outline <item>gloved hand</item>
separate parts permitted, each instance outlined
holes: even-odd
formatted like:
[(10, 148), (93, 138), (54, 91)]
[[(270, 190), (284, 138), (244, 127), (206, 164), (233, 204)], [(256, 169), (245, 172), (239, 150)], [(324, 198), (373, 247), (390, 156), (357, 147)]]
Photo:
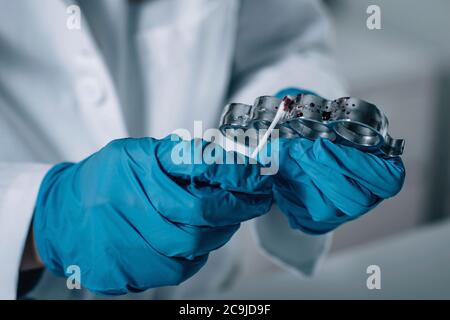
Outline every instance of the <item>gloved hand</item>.
[[(314, 142), (303, 138), (295, 139), (280, 139), (279, 151), (280, 157), (279, 163), (280, 169), (274, 181), (274, 197), (275, 201), (288, 218), (291, 226), (312, 234), (322, 234), (330, 231), (344, 223), (357, 218), (372, 209), (384, 199), (394, 196), (401, 190), (405, 176), (405, 169), (400, 158), (383, 159), (373, 154), (369, 154), (351, 147), (334, 144), (328, 140), (319, 139)], [(278, 92), (276, 96), (281, 98), (287, 95), (308, 94), (316, 94), (310, 91), (294, 88), (288, 88)]]
[(205, 264), (209, 252), (223, 246), (239, 227), (240, 222), (266, 213), (270, 208), (272, 201), (272, 183), (270, 177), (259, 175), (259, 165), (243, 164), (175, 164), (171, 159), (174, 146), (184, 146), (178, 149), (194, 151), (194, 145), (200, 143), (200, 150), (212, 145), (198, 140), (188, 142), (172, 141), (169, 137), (162, 140), (149, 138), (116, 140), (80, 163), (65, 163), (57, 165), (48, 172), (41, 185), (34, 215), (34, 234), (39, 255), (48, 269), (59, 275), (64, 275), (69, 265), (78, 265), (81, 271), (81, 284), (92, 291), (105, 294), (123, 294), (129, 291), (140, 291), (159, 286), (175, 285), (189, 278)]
[(348, 146), (334, 144), (328, 140), (320, 139), (313, 142), (304, 138), (280, 139), (280, 168), (274, 182), (274, 195), (275, 201), (288, 218), (291, 226), (311, 234), (320, 234), (328, 232), (346, 222), (357, 218), (372, 209), (384, 199), (391, 197), (398, 193), (402, 187), (405, 176), (405, 169), (400, 158), (383, 159), (373, 154), (369, 154)]

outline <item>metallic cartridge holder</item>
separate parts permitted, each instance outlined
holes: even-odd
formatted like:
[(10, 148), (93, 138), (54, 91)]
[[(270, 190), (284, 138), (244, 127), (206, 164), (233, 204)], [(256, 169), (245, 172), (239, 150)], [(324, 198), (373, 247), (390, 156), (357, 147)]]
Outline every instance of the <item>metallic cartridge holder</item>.
[(375, 105), (359, 99), (353, 98), (341, 98), (336, 101), (337, 110), (337, 116), (331, 125), (337, 134), (346, 140), (356, 145), (369, 148), (380, 148), (384, 143), (387, 136), (388, 125), (388, 121), (386, 117)]
[(327, 100), (317, 96), (311, 95), (299, 95), (295, 98), (294, 105), (287, 120), (287, 125), (291, 127), (298, 135), (313, 140), (319, 138), (325, 138), (335, 142), (336, 139), (336, 134), (328, 124), (328, 120), (330, 119), (331, 112), (331, 108), (330, 104)]
[[(375, 105), (360, 99), (349, 97), (340, 98), (332, 101), (311, 94), (300, 94), (295, 97), (293, 105), (276, 127), (279, 131), (281, 137), (288, 138), (303, 137), (312, 140), (319, 138), (325, 138), (337, 143), (354, 147), (364, 151), (376, 153), (386, 157), (400, 156), (403, 152), (405, 141), (401, 139), (393, 139), (388, 132), (388, 120), (384, 113)], [(224, 108), (220, 122), (220, 130), (226, 136), (233, 138), (249, 129), (267, 129), (273, 120), (282, 100), (271, 96), (263, 96), (257, 98), (252, 106), (238, 103), (231, 103)]]
[(223, 132), (227, 132), (227, 136), (234, 137), (241, 131), (249, 129), (249, 123), (252, 119), (253, 115), (253, 106), (239, 103), (231, 103), (226, 106), (222, 114), (220, 121), (221, 125), (220, 130)]
[[(269, 96), (263, 96), (256, 98), (253, 107), (253, 116), (250, 122), (250, 126), (258, 130), (263, 129), (267, 129), (270, 125), (274, 118), (278, 110), (281, 100), (275, 97)], [(287, 138), (296, 137), (297, 135), (294, 130), (287, 126), (283, 125), (279, 125), (275, 127), (280, 131), (280, 135)]]

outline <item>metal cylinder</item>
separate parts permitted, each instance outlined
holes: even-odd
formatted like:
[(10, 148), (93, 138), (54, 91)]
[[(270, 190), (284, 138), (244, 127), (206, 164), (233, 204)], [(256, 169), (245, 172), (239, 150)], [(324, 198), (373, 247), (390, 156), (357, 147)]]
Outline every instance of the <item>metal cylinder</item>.
[[(404, 139), (393, 139), (388, 133), (389, 122), (386, 116), (376, 105), (360, 99), (349, 97), (340, 98), (335, 100), (327, 100), (315, 95), (301, 94), (295, 97), (294, 103), (288, 114), (281, 120), (276, 128), (280, 130), (280, 137), (291, 138), (302, 137), (314, 140), (318, 138), (324, 138), (370, 152), (381, 154), (386, 157), (400, 156), (403, 152), (405, 144)], [(226, 129), (237, 129), (241, 130), (256, 129), (267, 129), (276, 115), (281, 99), (269, 96), (257, 97), (253, 106), (232, 103), (226, 106), (221, 118), (220, 128), (224, 134)], [(233, 136), (233, 130), (227, 134)]]

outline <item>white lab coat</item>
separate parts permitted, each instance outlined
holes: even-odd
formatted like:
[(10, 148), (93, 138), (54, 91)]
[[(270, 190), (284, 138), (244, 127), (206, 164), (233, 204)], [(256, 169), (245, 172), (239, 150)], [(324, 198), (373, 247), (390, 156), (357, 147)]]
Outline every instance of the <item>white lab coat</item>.
[[(228, 101), (251, 103), (259, 95), (272, 94), (284, 87), (300, 87), (314, 91), (328, 99), (344, 95), (340, 82), (334, 75), (328, 53), (328, 23), (318, 2), (303, 0), (156, 0), (152, 1), (100, 0), (79, 0), (82, 10), (81, 30), (71, 30), (66, 27), (68, 6), (74, 1), (62, 0), (0, 0), (0, 167), (0, 298), (15, 298), (20, 261), (40, 182), (51, 165), (63, 161), (79, 161), (114, 139), (129, 136), (163, 137), (178, 128), (192, 129), (194, 120), (202, 120), (205, 128), (216, 127), (222, 106)], [(238, 280), (247, 255), (242, 251), (248, 248), (245, 231), (253, 229), (258, 245), (273, 259), (304, 273), (310, 273), (327, 247), (328, 236), (313, 237), (290, 229), (285, 218), (275, 208), (271, 213), (252, 222), (243, 228), (228, 245), (212, 254), (209, 262), (198, 274), (179, 287), (151, 290), (145, 297), (184, 297), (222, 288), (231, 274)], [(70, 291), (63, 286), (65, 282), (46, 275), (38, 286), (35, 297), (85, 297), (87, 293)]]

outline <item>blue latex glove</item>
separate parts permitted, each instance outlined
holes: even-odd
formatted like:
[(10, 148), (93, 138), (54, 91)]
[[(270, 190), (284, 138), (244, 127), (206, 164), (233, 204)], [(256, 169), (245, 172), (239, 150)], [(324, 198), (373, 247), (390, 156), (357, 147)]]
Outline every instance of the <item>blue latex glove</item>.
[(375, 155), (366, 153), (351, 147), (334, 144), (328, 140), (320, 139), (313, 141), (301, 138), (287, 140), (280, 139), (280, 169), (274, 183), (274, 198), (279, 207), (288, 217), (292, 227), (313, 234), (320, 234), (328, 232), (346, 222), (357, 218), (372, 209), (384, 199), (391, 197), (397, 194), (402, 187), (405, 176), (405, 170), (402, 162), (399, 157), (386, 160)]
[[(48, 172), (41, 185), (34, 216), (34, 234), (39, 254), (48, 269), (59, 275), (64, 275), (69, 265), (78, 265), (81, 270), (81, 284), (92, 291), (105, 294), (123, 294), (129, 291), (140, 291), (155, 287), (178, 284), (194, 274), (205, 264), (209, 252), (223, 246), (239, 227), (240, 222), (266, 213), (270, 208), (272, 201), (272, 183), (270, 177), (259, 175), (260, 166), (247, 164), (187, 164), (177, 165), (172, 162), (171, 156), (172, 148), (180, 142), (166, 138), (162, 140), (144, 138), (116, 140), (80, 163), (65, 163), (57, 165)], [(199, 140), (184, 143), (193, 149), (194, 144), (201, 143), (200, 148), (206, 148), (208, 144)]]
[[(280, 170), (274, 182), (274, 198), (280, 208), (287, 216), (292, 227), (313, 234), (320, 234), (328, 232), (346, 222), (357, 218), (372, 209), (384, 199), (394, 196), (399, 192), (403, 185), (405, 174), (405, 169), (399, 157), (386, 160), (350, 147), (334, 144), (328, 140), (319, 139), (314, 142), (303, 138), (287, 140), (280, 138)], [(313, 92), (296, 88), (288, 88), (278, 92), (276, 96), (281, 98), (287, 95), (308, 94), (318, 95)]]
[(318, 96), (315, 92), (309, 90), (301, 89), (293, 87), (289, 87), (291, 88), (286, 88), (279, 91), (275, 94), (275, 97), (282, 99), (283, 98), (286, 96), (295, 96), (299, 94), (308, 94)]

